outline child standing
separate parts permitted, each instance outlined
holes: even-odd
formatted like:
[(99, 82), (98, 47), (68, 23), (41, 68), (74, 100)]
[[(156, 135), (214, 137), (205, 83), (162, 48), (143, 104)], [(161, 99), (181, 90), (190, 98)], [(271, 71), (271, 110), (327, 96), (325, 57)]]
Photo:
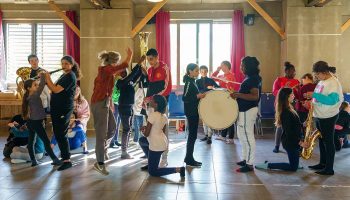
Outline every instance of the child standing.
[(294, 96), (292, 88), (281, 88), (277, 96), (276, 104), (275, 125), (282, 128), (282, 134), (281, 141), (282, 139), (282, 144), (287, 153), (289, 159), (289, 163), (267, 163), (256, 165), (255, 168), (260, 169), (278, 169), (288, 171), (297, 171), (299, 164), (300, 146), (306, 148), (307, 144), (302, 141), (302, 124), (297, 113), (294, 109), (292, 105), (293, 99), (294, 101)]
[(116, 84), (117, 80), (118, 80), (122, 77), (118, 76), (117, 75), (116, 80), (113, 89), (112, 95), (112, 99), (114, 110), (114, 114), (113, 112), (116, 122), (116, 131), (114, 136), (111, 142), (109, 147), (112, 148), (113, 148), (115, 144), (118, 147), (122, 145), (118, 142), (119, 131), (121, 120), (119, 114), (118, 108), (119, 102), (118, 104), (120, 93), (119, 89), (117, 89)]
[[(230, 91), (234, 90), (235, 86), (233, 82), (235, 81), (235, 79), (234, 75), (231, 71), (231, 63), (228, 61), (223, 61), (219, 67), (217, 69), (212, 75), (213, 80), (217, 81), (219, 83), (220, 87), (227, 89)], [(235, 124), (232, 124), (230, 127), (225, 129), (221, 131), (220, 136), (215, 139), (219, 140), (226, 141), (227, 144), (233, 144), (234, 142)], [(220, 71), (223, 71), (224, 75), (218, 75)], [(226, 139), (226, 138), (228, 134), (228, 139)]]
[[(143, 167), (144, 169), (148, 169), (150, 175), (158, 177), (175, 173), (180, 173), (180, 176), (183, 177), (185, 176), (185, 167), (178, 167), (174, 168), (174, 167), (159, 168), (159, 164), (161, 156), (164, 151), (168, 149), (168, 139), (166, 135), (165, 136), (165, 131), (168, 120), (165, 114), (167, 103), (166, 98), (160, 95), (154, 95), (149, 105), (154, 108), (154, 112), (151, 112), (148, 117), (148, 121), (147, 126), (142, 128), (143, 134), (147, 139), (147, 141), (143, 142), (141, 147), (146, 155), (148, 155), (148, 166)], [(141, 144), (141, 137), (140, 139), (140, 146)]]
[(116, 84), (118, 89), (120, 90), (120, 93), (118, 109), (121, 121), (123, 127), (122, 136), (122, 150), (121, 159), (130, 159), (132, 158), (127, 152), (128, 145), (130, 133), (130, 128), (132, 125), (133, 107), (135, 95), (134, 85), (143, 73), (141, 63), (145, 60), (146, 56), (142, 56), (138, 64), (134, 67), (131, 73), (127, 76), (126, 70), (121, 74), (122, 78), (118, 80)]
[(296, 95), (297, 103), (295, 104), (297, 113), (298, 113), (300, 120), (303, 124), (306, 120), (308, 115), (309, 109), (307, 105), (308, 105), (308, 100), (310, 100), (306, 98), (306, 94), (309, 92), (315, 91), (314, 90), (317, 84), (314, 84), (313, 77), (310, 73), (306, 73), (308, 74), (303, 75), (301, 79), (302, 81), (302, 86), (297, 90)]
[[(214, 88), (216, 88), (221, 87), (212, 79), (207, 77), (208, 71), (208, 67), (204, 65), (203, 65), (199, 68), (200, 70), (201, 78), (196, 80), (196, 83), (200, 93), (204, 93), (213, 89)], [(207, 144), (211, 144), (212, 142), (212, 138), (211, 140), (212, 135), (212, 131), (207, 125), (203, 123), (203, 127), (205, 135), (205, 137), (200, 140), (203, 141), (207, 141)]]
[(203, 164), (195, 160), (193, 156), (194, 147), (197, 136), (197, 132), (199, 120), (198, 108), (199, 100), (200, 99), (205, 97), (205, 94), (199, 92), (198, 88), (195, 82), (195, 78), (197, 78), (199, 74), (199, 68), (197, 64), (191, 63), (187, 65), (186, 74), (183, 79), (185, 84), (183, 97), (184, 107), (185, 114), (188, 121), (189, 132), (186, 149), (186, 156), (184, 160), (187, 166), (199, 167)]
[(125, 60), (120, 65), (119, 63), (121, 57), (119, 53), (113, 51), (109, 52), (105, 51), (101, 52), (98, 57), (102, 61), (102, 65), (98, 69), (98, 74), (94, 82), (94, 89), (93, 94), (91, 100), (91, 108), (94, 118), (94, 124), (96, 136), (96, 146), (95, 150), (96, 156), (96, 161), (94, 165), (94, 169), (104, 175), (108, 175), (109, 173), (106, 169), (104, 161), (109, 159), (108, 155), (107, 150), (114, 135), (116, 130), (116, 123), (111, 106), (112, 103), (111, 100), (112, 91), (114, 86), (114, 76), (121, 72), (123, 70), (128, 67), (133, 54), (130, 48), (127, 51), (127, 56)]
[(38, 165), (35, 155), (34, 150), (34, 144), (36, 140), (36, 134), (43, 141), (45, 149), (48, 154), (53, 161), (52, 165), (60, 165), (61, 163), (52, 150), (50, 146), (50, 142), (45, 130), (44, 125), (44, 120), (46, 117), (46, 115), (40, 96), (45, 85), (45, 77), (42, 73), (40, 79), (40, 84), (36, 81), (32, 79), (26, 80), (24, 84), (25, 93), (23, 97), (22, 112), (24, 120), (28, 118), (27, 125), (30, 132), (29, 134), (28, 149), (29, 155), (32, 162), (32, 166)]

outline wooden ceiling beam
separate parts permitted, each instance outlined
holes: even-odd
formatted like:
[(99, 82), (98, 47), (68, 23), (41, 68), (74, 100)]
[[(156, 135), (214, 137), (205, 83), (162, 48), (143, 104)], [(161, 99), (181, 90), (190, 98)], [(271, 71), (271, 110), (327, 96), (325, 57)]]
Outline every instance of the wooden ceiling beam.
[(341, 31), (342, 33), (346, 31), (350, 26), (350, 19), (348, 19), (341, 27)]
[(48, 0), (48, 4), (51, 9), (54, 10), (57, 15), (72, 29), (75, 34), (80, 38), (80, 31), (74, 23), (64, 14), (66, 12), (62, 12), (62, 10), (57, 6), (53, 0)]
[(142, 30), (142, 29), (153, 16), (166, 4), (168, 0), (163, 0), (163, 1), (156, 4), (155, 5), (147, 15), (135, 26), (131, 32), (131, 38), (134, 38), (138, 32)]
[(282, 40), (286, 39), (286, 35), (284, 30), (280, 27), (268, 13), (267, 14), (265, 10), (254, 0), (247, 0), (248, 3), (260, 14), (273, 29), (279, 34), (282, 39)]

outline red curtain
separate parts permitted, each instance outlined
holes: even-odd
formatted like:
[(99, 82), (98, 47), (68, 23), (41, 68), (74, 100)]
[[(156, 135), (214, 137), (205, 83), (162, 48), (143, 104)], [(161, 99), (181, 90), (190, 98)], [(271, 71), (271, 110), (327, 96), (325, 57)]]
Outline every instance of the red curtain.
[[(72, 56), (79, 65), (80, 63), (80, 39), (74, 32), (70, 27), (65, 24), (66, 42), (66, 54)], [(74, 11), (66, 11), (66, 15), (78, 28), (78, 22), (76, 18), (76, 12)]]
[[(232, 65), (231, 70), (235, 75), (236, 81), (238, 82), (242, 82), (244, 78), (244, 76), (241, 71), (240, 69), (241, 59), (246, 56), (245, 55), (244, 31), (243, 17), (243, 13), (241, 10), (237, 10), (233, 12), (232, 21), (232, 36), (231, 57), (231, 61)], [(238, 84), (235, 89), (237, 90), (239, 88)]]
[(5, 55), (4, 42), (3, 30), (2, 21), (2, 12), (0, 9), (0, 77), (4, 76), (3, 75), (2, 72), (6, 71), (4, 70), (6, 65)]
[(168, 12), (161, 11), (156, 14), (156, 47), (158, 51), (159, 55), (159, 60), (165, 62), (168, 66), (170, 70), (171, 67), (170, 46), (170, 16), (169, 12)]

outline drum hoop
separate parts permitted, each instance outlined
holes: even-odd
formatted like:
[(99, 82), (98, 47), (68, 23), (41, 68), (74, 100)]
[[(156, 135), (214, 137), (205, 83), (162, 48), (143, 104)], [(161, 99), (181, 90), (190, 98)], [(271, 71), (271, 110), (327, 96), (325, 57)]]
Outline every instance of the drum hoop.
[[(216, 130), (222, 130), (226, 129), (230, 127), (237, 122), (239, 111), (237, 110), (237, 118), (231, 123), (227, 127), (218, 129), (216, 128), (214, 128), (210, 127), (207, 123), (206, 125), (210, 128)], [(201, 121), (202, 119), (202, 123), (204, 122), (203, 119), (201, 112), (199, 112), (200, 102), (201, 104), (202, 98), (199, 102), (198, 107), (198, 111)], [(212, 90), (205, 92), (208, 93), (215, 91), (221, 91), (228, 92), (228, 91), (224, 89), (219, 89), (221, 90)], [(237, 100), (235, 100), (235, 104), (237, 105), (237, 109), (238, 108)]]

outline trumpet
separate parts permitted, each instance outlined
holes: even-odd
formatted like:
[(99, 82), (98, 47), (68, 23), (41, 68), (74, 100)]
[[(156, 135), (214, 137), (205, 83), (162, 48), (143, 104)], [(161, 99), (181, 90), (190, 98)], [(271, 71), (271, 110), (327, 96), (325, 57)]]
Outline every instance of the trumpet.
[[(64, 70), (62, 69), (58, 69), (53, 71), (47, 72), (50, 74), (51, 74)], [(40, 76), (38, 75), (32, 78), (31, 79), (35, 80), (40, 78)]]

